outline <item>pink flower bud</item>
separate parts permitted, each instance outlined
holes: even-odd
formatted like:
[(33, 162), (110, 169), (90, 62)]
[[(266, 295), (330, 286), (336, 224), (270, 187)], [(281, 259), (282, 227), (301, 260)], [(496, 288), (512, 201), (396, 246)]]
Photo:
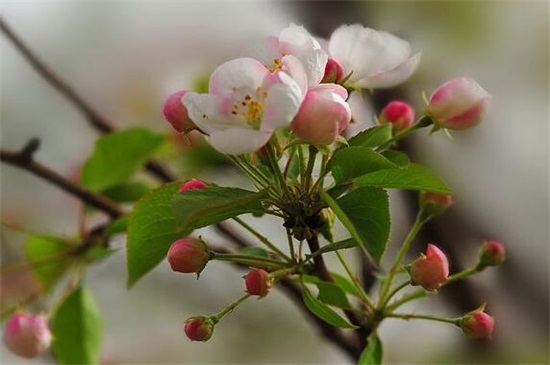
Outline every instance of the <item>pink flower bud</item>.
[(343, 70), (341, 66), (338, 62), (331, 58), (329, 58), (325, 67), (324, 75), (321, 83), (338, 83), (342, 80), (343, 74)]
[(269, 293), (272, 287), (272, 279), (267, 271), (260, 269), (255, 268), (250, 270), (248, 274), (244, 277), (245, 279), (246, 290), (249, 294), (258, 296), (263, 297)]
[(483, 268), (489, 266), (497, 266), (503, 263), (505, 259), (505, 248), (500, 242), (488, 240), (485, 240), (482, 245), (480, 249), (478, 263), (478, 267)]
[(414, 123), (414, 119), (415, 115), (414, 110), (410, 104), (400, 101), (390, 101), (382, 110), (380, 114), (379, 121), (383, 124), (388, 123), (392, 124), (393, 128), (395, 132), (400, 132), (409, 127)]
[(443, 283), (445, 283), (449, 275), (449, 267), (447, 258), (443, 252), (433, 244), (428, 244), (426, 255), (421, 254), (421, 256), (411, 264), (410, 274), (413, 285), (420, 285), (427, 290), (434, 291), (440, 288)]
[(181, 184), (178, 189), (179, 193), (181, 193), (188, 190), (198, 189), (202, 189), (206, 187), (207, 185), (204, 181), (197, 179), (193, 179)]
[(35, 357), (49, 349), (52, 341), (52, 336), (47, 323), (47, 318), (42, 315), (35, 315), (22, 312), (13, 315), (8, 319), (5, 326), (4, 339), (7, 347), (14, 353), (22, 357), (29, 358)]
[(435, 124), (439, 127), (454, 130), (460, 130), (472, 127), (480, 123), (486, 108), (490, 99), (490, 94), (485, 90), (475, 81), (469, 78), (461, 77), (449, 81), (440, 86), (431, 96), (429, 101), (428, 110), (429, 114), (433, 117)]
[(209, 340), (213, 333), (214, 327), (214, 323), (210, 318), (201, 316), (193, 317), (186, 320), (184, 326), (184, 331), (187, 337), (192, 341), (200, 341), (204, 342)]
[(309, 143), (316, 145), (327, 145), (333, 143), (348, 125), (351, 119), (351, 111), (349, 105), (344, 101), (347, 97), (347, 92), (343, 87), (333, 84), (320, 84), (314, 88), (309, 89), (301, 106), (291, 125), (291, 127), (298, 137)]
[(494, 326), (494, 318), (483, 311), (483, 307), (479, 309), (469, 313), (464, 316), (460, 321), (460, 325), (465, 334), (473, 338), (481, 338), (490, 339), (493, 332)]
[(174, 242), (171, 246), (168, 252), (168, 261), (173, 271), (185, 273), (195, 273), (199, 274), (203, 270), (207, 263), (210, 255), (209, 250), (205, 243), (200, 240), (191, 238), (183, 238)]
[(163, 113), (165, 118), (172, 126), (175, 130), (181, 133), (190, 131), (197, 128), (193, 121), (189, 118), (187, 109), (182, 102), (183, 97), (188, 91), (181, 90), (175, 93), (168, 97), (164, 105), (163, 109)]
[(419, 197), (420, 205), (424, 210), (425, 213), (431, 215), (438, 215), (442, 213), (450, 207), (453, 203), (453, 199), (452, 195), (439, 193), (423, 191), (421, 192)]

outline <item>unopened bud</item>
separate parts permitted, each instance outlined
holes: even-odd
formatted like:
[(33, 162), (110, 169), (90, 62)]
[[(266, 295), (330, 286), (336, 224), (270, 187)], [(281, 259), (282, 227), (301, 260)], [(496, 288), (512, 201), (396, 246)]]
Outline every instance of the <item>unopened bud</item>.
[(383, 124), (388, 123), (392, 125), (394, 132), (400, 132), (406, 129), (411, 126), (414, 122), (415, 115), (414, 110), (410, 104), (400, 101), (390, 101), (382, 110), (379, 117), (379, 122)]
[(210, 318), (202, 316), (198, 316), (196, 317), (192, 317), (186, 320), (184, 326), (184, 331), (187, 337), (192, 341), (199, 341), (203, 342), (208, 341), (211, 337), (213, 333), (214, 327), (214, 322)]
[(267, 271), (262, 269), (254, 268), (249, 271), (245, 278), (246, 291), (250, 294), (262, 297), (266, 296), (270, 291), (272, 287), (273, 280)]
[(190, 131), (197, 128), (193, 121), (189, 117), (188, 112), (182, 101), (183, 96), (188, 92), (183, 90), (175, 93), (168, 97), (164, 105), (163, 109), (163, 113), (165, 118), (172, 126), (175, 130), (181, 133)]
[(343, 76), (343, 70), (341, 66), (338, 62), (331, 58), (328, 58), (326, 66), (324, 75), (321, 83), (341, 83)]
[(442, 213), (450, 207), (453, 203), (453, 199), (451, 195), (439, 193), (424, 191), (420, 193), (419, 200), (420, 205), (426, 215), (438, 215)]
[(488, 240), (485, 240), (482, 245), (479, 252), (478, 267), (480, 268), (484, 268), (488, 266), (497, 266), (503, 263), (505, 259), (505, 248), (500, 242)]
[(206, 187), (207, 185), (204, 181), (197, 179), (193, 179), (181, 184), (178, 189), (179, 193), (181, 193), (188, 190), (197, 189), (202, 189)]
[(463, 77), (448, 81), (442, 85), (431, 95), (428, 106), (428, 113), (434, 120), (437, 127), (455, 130), (460, 130), (472, 127), (478, 124), (482, 121), (483, 115), (490, 99), (490, 94), (485, 90), (475, 81), (469, 78)]
[(421, 256), (411, 264), (410, 271), (411, 281), (413, 285), (421, 285), (425, 290), (434, 291), (438, 289), (447, 281), (449, 274), (449, 266), (447, 258), (443, 252), (433, 244), (428, 244), (427, 250), (425, 255), (421, 254)]
[(483, 306), (467, 314), (460, 320), (460, 326), (466, 335), (473, 338), (490, 339), (494, 329), (494, 318), (488, 314), (484, 312), (484, 306)]
[(209, 259), (210, 253), (208, 248), (205, 243), (200, 240), (192, 238), (182, 238), (174, 242), (171, 246), (168, 252), (168, 261), (173, 271), (185, 273), (197, 273), (197, 276), (204, 269)]
[(43, 353), (49, 349), (52, 341), (52, 336), (47, 323), (47, 317), (43, 315), (35, 315), (22, 312), (13, 315), (8, 319), (5, 326), (4, 339), (6, 345), (13, 353), (26, 358), (33, 358)]

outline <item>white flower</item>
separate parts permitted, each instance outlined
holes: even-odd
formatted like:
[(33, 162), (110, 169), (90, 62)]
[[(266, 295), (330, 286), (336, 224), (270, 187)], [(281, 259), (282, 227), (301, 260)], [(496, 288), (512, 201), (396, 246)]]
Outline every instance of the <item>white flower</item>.
[(381, 88), (394, 86), (406, 80), (414, 72), (420, 60), (420, 53), (413, 54), (409, 43), (391, 34), (364, 27), (358, 24), (341, 26), (332, 33), (329, 43), (330, 56), (342, 66), (344, 77), (351, 74), (346, 84), (359, 88)]
[(321, 47), (318, 41), (310, 35), (304, 27), (291, 24), (290, 26), (282, 30), (279, 37), (270, 37), (263, 41), (252, 45), (243, 52), (243, 56), (251, 57), (259, 61), (272, 72), (281, 70), (287, 73), (296, 80), (305, 94), (308, 86), (314, 86), (320, 83), (323, 77), (328, 57), (326, 53)]
[(303, 92), (295, 81), (284, 72), (272, 73), (258, 61), (250, 58), (240, 58), (225, 63), (218, 67), (211, 76), (209, 84), (209, 94), (186, 93), (182, 100), (193, 122), (204, 132), (209, 135), (208, 139), (210, 144), (219, 151), (226, 154), (239, 154), (256, 151), (268, 142), (276, 128), (289, 125), (298, 111), (303, 98)]

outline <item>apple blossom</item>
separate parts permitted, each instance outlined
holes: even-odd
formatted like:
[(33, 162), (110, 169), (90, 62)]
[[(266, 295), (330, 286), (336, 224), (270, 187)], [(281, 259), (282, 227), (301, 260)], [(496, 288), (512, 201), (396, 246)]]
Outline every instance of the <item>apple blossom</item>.
[(399, 132), (409, 127), (413, 124), (414, 120), (414, 110), (411, 105), (405, 102), (395, 100), (387, 104), (382, 110), (380, 114), (379, 119), (380, 123), (390, 123), (392, 126), (395, 132)]
[(7, 321), (5, 326), (4, 339), (6, 345), (13, 353), (26, 358), (31, 358), (35, 357), (49, 349), (52, 341), (52, 336), (47, 323), (47, 317), (43, 315), (33, 315), (22, 311), (11, 316)]
[(452, 195), (448, 194), (439, 193), (424, 191), (422, 191), (419, 196), (419, 201), (420, 205), (426, 214), (433, 215), (438, 215), (442, 213), (450, 207), (453, 203), (453, 199)]
[(259, 62), (251, 58), (239, 58), (225, 63), (218, 67), (211, 76), (209, 84), (209, 94), (188, 93), (183, 98), (183, 102), (189, 112), (189, 116), (202, 131), (209, 135), (208, 140), (211, 145), (220, 152), (234, 155), (256, 151), (267, 143), (276, 128), (286, 126), (290, 123), (298, 111), (303, 98), (303, 92), (295, 81), (289, 76), (283, 72), (273, 74)]
[[(324, 75), (328, 57), (325, 51), (321, 47), (318, 41), (310, 35), (308, 31), (302, 26), (292, 25), (282, 30), (279, 37), (270, 37), (263, 41), (251, 45), (241, 55), (253, 58), (259, 61), (272, 72), (282, 70), (294, 78), (305, 92), (307, 86), (311, 87), (320, 83)], [(306, 76), (304, 80), (302, 73)]]
[(465, 334), (473, 338), (481, 338), (490, 339), (494, 328), (494, 318), (488, 314), (484, 312), (483, 305), (482, 307), (465, 315), (460, 321), (460, 325), (463, 330)]
[(203, 342), (208, 341), (211, 337), (213, 333), (214, 328), (214, 324), (212, 320), (207, 317), (199, 316), (195, 317), (192, 317), (186, 320), (184, 324), (184, 331), (187, 337), (192, 341), (199, 341)]
[(449, 81), (437, 88), (430, 98), (428, 105), (428, 113), (434, 120), (436, 126), (453, 130), (460, 130), (472, 127), (480, 123), (482, 119), (490, 98), (490, 94), (485, 90), (475, 81), (466, 77), (461, 77)]
[(317, 86), (309, 89), (301, 106), (298, 113), (291, 124), (292, 129), (298, 137), (307, 142), (316, 145), (327, 145), (333, 143), (336, 139), (347, 127), (351, 119), (351, 111), (349, 106), (346, 102), (347, 92), (343, 87), (335, 84), (321, 84)]
[(164, 105), (163, 110), (163, 114), (165, 118), (172, 126), (177, 132), (189, 132), (197, 127), (189, 117), (186, 107), (183, 105), (182, 100), (183, 96), (189, 91), (182, 90), (172, 94), (172, 95), (168, 97)]
[(192, 238), (183, 238), (175, 241), (170, 247), (167, 255), (168, 261), (173, 271), (185, 273), (195, 273), (199, 274), (205, 267), (209, 259), (209, 250), (205, 243), (200, 240)]
[(207, 185), (205, 182), (199, 179), (192, 179), (183, 183), (179, 186), (178, 192), (181, 193), (188, 190), (198, 189), (202, 189), (206, 187)]
[(270, 291), (272, 287), (273, 280), (270, 276), (268, 272), (262, 269), (255, 268), (251, 269), (245, 277), (245, 284), (247, 293), (261, 297), (266, 296)]
[(417, 67), (420, 60), (420, 52), (413, 55), (409, 43), (391, 34), (371, 29), (358, 24), (341, 26), (332, 33), (329, 42), (329, 56), (339, 63), (343, 70), (344, 78), (348, 77), (346, 84), (356, 88), (381, 88), (394, 86), (408, 79)]
[(449, 267), (447, 258), (443, 252), (433, 244), (428, 244), (426, 255), (422, 255), (411, 264), (410, 273), (412, 284), (422, 286), (424, 289), (432, 291), (439, 289), (442, 284), (446, 282), (449, 275)]
[(505, 259), (505, 249), (503, 245), (499, 242), (490, 240), (485, 240), (482, 245), (479, 252), (478, 267), (480, 268), (484, 268), (488, 266), (497, 266), (503, 263)]

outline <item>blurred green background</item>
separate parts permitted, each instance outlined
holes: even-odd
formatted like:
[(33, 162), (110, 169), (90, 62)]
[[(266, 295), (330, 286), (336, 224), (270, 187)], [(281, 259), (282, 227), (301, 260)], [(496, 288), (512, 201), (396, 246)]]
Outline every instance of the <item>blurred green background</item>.
[[(170, 134), (170, 129), (160, 113), (164, 99), (175, 90), (193, 88), (221, 62), (237, 57), (247, 42), (278, 33), (291, 22), (305, 25), (313, 34), (326, 38), (339, 24), (356, 22), (398, 35), (411, 43), (413, 49), (422, 51), (422, 63), (410, 81), (398, 88), (376, 92), (353, 110), (366, 123), (372, 123), (372, 114), (389, 99), (402, 98), (421, 108), (420, 91), (430, 92), (444, 81), (459, 76), (471, 76), (493, 95), (491, 110), (482, 126), (447, 138), (442, 134), (416, 136), (404, 146), (416, 160), (432, 167), (448, 180), (455, 192), (456, 206), (424, 232), (425, 243), (434, 240), (445, 247), (460, 267), (473, 260), (482, 238), (504, 241), (510, 257), (504, 266), (484, 273), (444, 295), (411, 304), (410, 311), (460, 315), (485, 301), (498, 322), (492, 343), (467, 341), (457, 329), (435, 323), (387, 321), (381, 329), (386, 364), (501, 363), (549, 363), (549, 228), (548, 200), (549, 3), (545, 1), (447, 1), (289, 2), (280, 1), (228, 2), (2, 1), (1, 16), (43, 60), (121, 128), (137, 124)], [(213, 262), (197, 282), (193, 277), (172, 274), (164, 263), (129, 292), (126, 288), (125, 258), (123, 249), (108, 260), (92, 269), (89, 281), (105, 318), (104, 364), (165, 363), (349, 363), (349, 359), (321, 338), (280, 291), (260, 301), (247, 302), (219, 326), (209, 343), (192, 344), (183, 336), (181, 325), (189, 315), (214, 313), (242, 293), (241, 271)], [(33, 136), (43, 140), (37, 159), (73, 177), (98, 138), (76, 109), (40, 78), (2, 35), (1, 112), (1, 148), (17, 149)], [(79, 202), (25, 172), (1, 165), (1, 219), (33, 230), (74, 235), (78, 228)], [(225, 185), (242, 185), (244, 179), (205, 148), (193, 149), (182, 139), (162, 151), (183, 178), (195, 174)], [(414, 197), (404, 194), (392, 194), (393, 244), (404, 237), (411, 216)], [(2, 263), (17, 259), (24, 236), (2, 226)], [(19, 277), (2, 281), (2, 301), (31, 286), (32, 281)], [(274, 238), (280, 238), (280, 221), (248, 220)], [(26, 363), (1, 348), (1, 363)], [(209, 230), (203, 233), (215, 241), (221, 238)], [(52, 363), (48, 357), (32, 363)]]

